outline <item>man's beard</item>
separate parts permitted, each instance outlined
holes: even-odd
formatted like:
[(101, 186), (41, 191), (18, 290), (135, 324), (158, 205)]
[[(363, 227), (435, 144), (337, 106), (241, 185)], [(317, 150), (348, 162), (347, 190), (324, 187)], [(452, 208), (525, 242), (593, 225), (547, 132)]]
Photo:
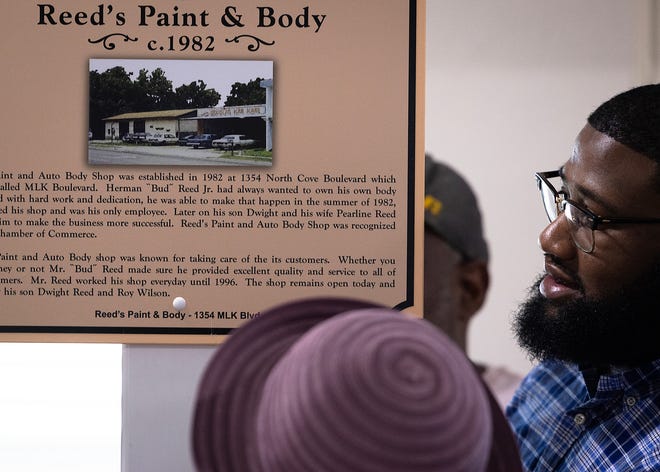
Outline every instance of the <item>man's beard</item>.
[(585, 297), (569, 301), (546, 300), (538, 291), (542, 275), (531, 288), (528, 299), (520, 306), (513, 323), (513, 328), (519, 343), (533, 358), (540, 360), (554, 358), (579, 364), (632, 366), (660, 358), (660, 263), (656, 265), (653, 269), (628, 287), (622, 288), (606, 298), (596, 300)]

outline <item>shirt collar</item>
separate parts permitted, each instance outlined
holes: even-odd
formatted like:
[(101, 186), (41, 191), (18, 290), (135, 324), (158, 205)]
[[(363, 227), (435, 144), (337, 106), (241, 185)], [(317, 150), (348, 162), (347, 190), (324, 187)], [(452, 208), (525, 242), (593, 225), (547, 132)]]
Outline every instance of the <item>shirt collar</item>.
[(598, 391), (609, 392), (625, 391), (633, 389), (641, 393), (660, 386), (660, 358), (653, 361), (633, 368), (623, 368), (607, 366), (580, 365), (579, 369), (582, 375), (587, 389), (591, 398), (594, 398)]

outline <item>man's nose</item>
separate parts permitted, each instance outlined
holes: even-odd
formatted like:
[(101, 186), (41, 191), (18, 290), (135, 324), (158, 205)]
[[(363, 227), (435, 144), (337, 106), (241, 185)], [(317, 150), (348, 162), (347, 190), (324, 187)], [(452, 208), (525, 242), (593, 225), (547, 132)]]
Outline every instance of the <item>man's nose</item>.
[(544, 253), (553, 255), (562, 260), (570, 260), (576, 257), (577, 248), (573, 242), (568, 221), (563, 212), (553, 221), (546, 226), (540, 234), (539, 239), (541, 248)]

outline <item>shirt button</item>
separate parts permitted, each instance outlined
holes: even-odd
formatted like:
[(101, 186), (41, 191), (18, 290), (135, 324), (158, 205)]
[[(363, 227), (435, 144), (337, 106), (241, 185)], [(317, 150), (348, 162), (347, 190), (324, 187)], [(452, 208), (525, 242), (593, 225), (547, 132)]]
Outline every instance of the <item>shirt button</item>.
[(633, 396), (627, 396), (625, 399), (625, 403), (630, 407), (634, 406), (636, 403), (637, 399)]
[(579, 413), (574, 416), (574, 423), (579, 426), (583, 425), (586, 421), (586, 415), (582, 414), (583, 413)]

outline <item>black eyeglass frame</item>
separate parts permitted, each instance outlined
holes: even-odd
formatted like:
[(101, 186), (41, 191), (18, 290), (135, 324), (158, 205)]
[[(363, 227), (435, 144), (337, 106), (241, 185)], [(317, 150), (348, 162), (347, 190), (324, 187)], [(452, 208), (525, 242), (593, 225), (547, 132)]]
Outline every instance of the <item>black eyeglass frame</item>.
[[(561, 173), (559, 169), (554, 171), (536, 172), (535, 175), (539, 191), (541, 191), (541, 181), (543, 181), (553, 193), (555, 197), (555, 201), (558, 210), (558, 214), (564, 211), (567, 202), (588, 216), (591, 222), (590, 227), (591, 230), (597, 230), (600, 224), (655, 224), (660, 223), (660, 218), (646, 218), (624, 217), (604, 217), (597, 215), (591, 211), (584, 208), (573, 200), (566, 197), (567, 193), (563, 191), (558, 191), (548, 179), (553, 178), (561, 178)], [(548, 213), (547, 215), (551, 222), (553, 221)]]
[[(541, 194), (547, 216), (550, 222), (559, 217), (559, 215), (565, 211), (566, 205), (570, 205), (576, 210), (582, 213), (590, 223), (586, 225), (581, 226), (590, 231), (590, 243), (584, 246), (576, 240), (577, 236), (578, 226), (575, 229), (576, 234), (572, 234), (572, 238), (574, 243), (579, 249), (588, 254), (592, 253), (595, 248), (595, 239), (593, 233), (602, 224), (656, 224), (660, 223), (660, 218), (643, 218), (621, 217), (604, 217), (597, 215), (591, 211), (584, 208), (571, 199), (567, 198), (568, 194), (564, 191), (557, 191), (553, 184), (548, 180), (551, 178), (561, 178), (562, 174), (560, 170), (555, 171), (537, 172), (535, 175), (537, 182), (537, 186)], [(554, 197), (557, 213), (553, 219), (545, 202), (542, 184), (545, 184), (552, 193)]]

